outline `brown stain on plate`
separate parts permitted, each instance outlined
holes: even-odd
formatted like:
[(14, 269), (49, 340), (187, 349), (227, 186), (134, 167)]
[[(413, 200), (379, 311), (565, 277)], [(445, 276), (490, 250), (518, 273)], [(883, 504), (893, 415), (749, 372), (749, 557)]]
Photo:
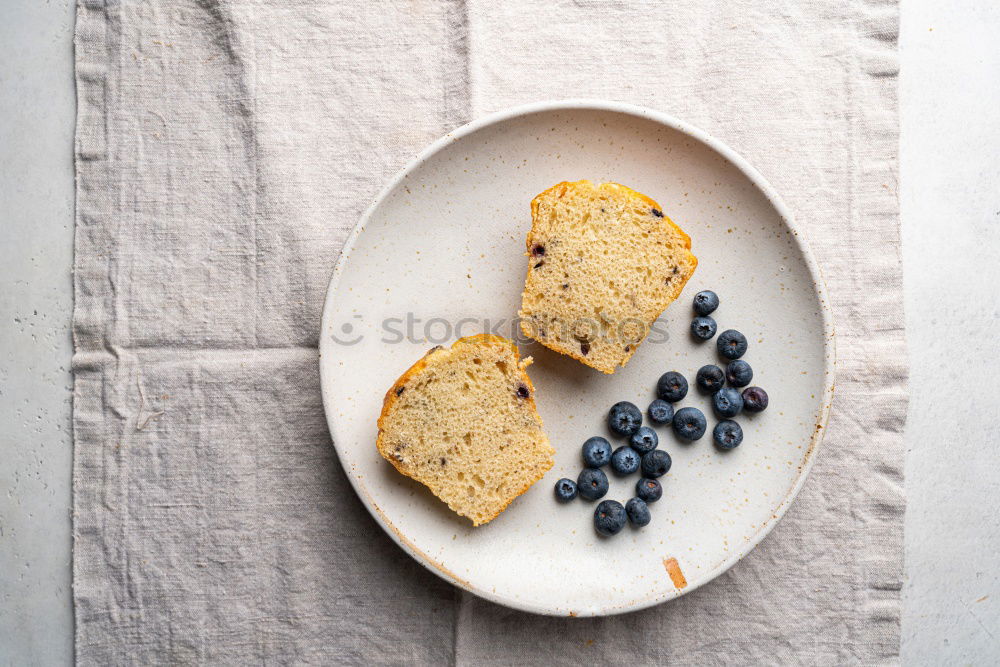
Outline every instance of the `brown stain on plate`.
[(672, 582), (677, 589), (684, 589), (687, 585), (687, 581), (681, 570), (677, 559), (673, 557), (663, 558), (663, 564)]

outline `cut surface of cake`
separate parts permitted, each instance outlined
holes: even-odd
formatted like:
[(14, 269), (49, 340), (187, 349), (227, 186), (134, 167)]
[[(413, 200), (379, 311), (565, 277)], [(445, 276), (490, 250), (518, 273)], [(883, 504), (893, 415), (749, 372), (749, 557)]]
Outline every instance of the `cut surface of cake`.
[(460, 339), (449, 348), (435, 347), (405, 372), (387, 392), (378, 422), (377, 449), (401, 473), (422, 483), (458, 514), (468, 518), (477, 526), (490, 522), (552, 467), (554, 451), (547, 438), (534, 399), (534, 387), (525, 370), (532, 358), (521, 359), (513, 342), (500, 336), (484, 334)]
[(678, 297), (697, 265), (689, 236), (671, 221), (656, 201), (623, 185), (612, 183), (595, 184), (586, 180), (560, 183), (536, 196), (531, 203), (532, 225), (526, 241), (528, 267), (519, 315), (521, 332), (549, 348), (572, 357), (593, 368), (609, 374), (627, 363), (664, 309)]

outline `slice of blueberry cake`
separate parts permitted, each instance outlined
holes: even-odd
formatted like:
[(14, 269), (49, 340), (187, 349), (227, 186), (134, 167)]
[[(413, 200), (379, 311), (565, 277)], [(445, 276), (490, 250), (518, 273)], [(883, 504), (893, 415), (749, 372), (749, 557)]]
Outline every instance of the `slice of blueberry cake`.
[(677, 298), (698, 264), (691, 250), (691, 239), (665, 215), (659, 203), (621, 184), (609, 183), (597, 185), (586, 180), (560, 183), (536, 196), (531, 203), (532, 227), (527, 236), (528, 269), (519, 314), (523, 333), (552, 349), (608, 374), (626, 364), (663, 310)]
[(554, 449), (550, 446), (534, 401), (534, 387), (525, 370), (532, 358), (520, 359), (516, 346), (508, 339), (493, 335), (478, 335), (457, 340), (450, 349), (435, 347), (403, 374), (387, 392), (378, 422), (377, 449), (401, 473), (423, 483), (455, 512), (470, 519), (476, 527), (491, 521), (553, 466)]

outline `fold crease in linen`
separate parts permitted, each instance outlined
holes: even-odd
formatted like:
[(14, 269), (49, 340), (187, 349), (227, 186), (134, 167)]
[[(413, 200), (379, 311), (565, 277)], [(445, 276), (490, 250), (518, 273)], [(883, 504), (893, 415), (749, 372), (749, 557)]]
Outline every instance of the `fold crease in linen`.
[[(810, 0), (795, 3), (723, 2), (622, 3), (605, 0), (548, 3), (423, 0), (352, 2), (175, 0), (150, 4), (80, 0), (76, 32), (78, 101), (75, 342), (74, 594), (80, 664), (147, 662), (278, 663), (552, 664), (661, 661), (682, 664), (893, 663), (898, 655), (906, 377), (896, 191), (896, 45), (898, 10), (895, 0)], [(838, 335), (838, 382), (829, 431), (811, 476), (787, 516), (758, 548), (717, 581), (667, 605), (605, 620), (544, 618), (505, 609), (454, 589), (412, 561), (385, 536), (358, 502), (335, 458), (320, 402), (316, 349), (321, 308), (329, 275), (345, 236), (385, 181), (428, 142), (474, 117), (515, 104), (565, 96), (622, 100), (666, 111), (721, 138), (756, 165), (782, 194), (809, 238), (826, 278)]]

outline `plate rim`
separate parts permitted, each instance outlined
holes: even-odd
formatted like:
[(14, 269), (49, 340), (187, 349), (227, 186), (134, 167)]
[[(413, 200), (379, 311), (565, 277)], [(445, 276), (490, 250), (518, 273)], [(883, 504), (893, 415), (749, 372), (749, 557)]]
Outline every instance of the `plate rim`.
[[(511, 107), (484, 115), (448, 132), (427, 146), (405, 164), (381, 189), (362, 214), (344, 242), (328, 283), (321, 320), (318, 359), (323, 407), (331, 439), (340, 465), (363, 505), (396, 544), (423, 566), (446, 581), (487, 600), (517, 610), (549, 616), (593, 617), (614, 615), (648, 608), (690, 593), (722, 575), (754, 549), (781, 520), (797, 496), (810, 473), (826, 430), (834, 393), (836, 368), (836, 342), (832, 310), (822, 273), (803, 232), (776, 191), (758, 170), (729, 146), (709, 133), (664, 112), (628, 103), (588, 98), (570, 98), (535, 102)], [(448, 145), (483, 128), (520, 117), (545, 112), (576, 110), (614, 112), (654, 121), (691, 138), (713, 150), (738, 169), (763, 195), (783, 220), (805, 260), (820, 305), (824, 339), (824, 384), (821, 410), (798, 476), (782, 497), (769, 519), (733, 553), (683, 588), (621, 604), (569, 611), (533, 604), (477, 588), (422, 551), (398, 530), (377, 504), (357, 477), (346, 466), (337, 440), (334, 413), (327, 390), (328, 371), (324, 370), (323, 355), (330, 345), (326, 337), (335, 294), (345, 267), (353, 252), (356, 242), (372, 215), (386, 199), (413, 171)]]

